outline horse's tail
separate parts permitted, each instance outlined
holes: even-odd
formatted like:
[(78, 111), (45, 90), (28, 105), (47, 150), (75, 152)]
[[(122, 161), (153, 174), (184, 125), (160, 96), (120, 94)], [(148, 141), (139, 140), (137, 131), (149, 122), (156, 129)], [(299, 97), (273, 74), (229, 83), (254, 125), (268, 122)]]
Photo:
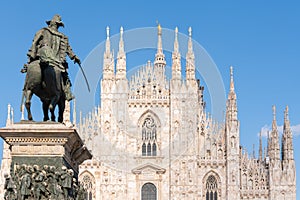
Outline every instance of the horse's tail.
[(23, 111), (23, 107), (25, 96), (25, 90), (23, 90), (22, 95), (20, 109), (21, 114)]

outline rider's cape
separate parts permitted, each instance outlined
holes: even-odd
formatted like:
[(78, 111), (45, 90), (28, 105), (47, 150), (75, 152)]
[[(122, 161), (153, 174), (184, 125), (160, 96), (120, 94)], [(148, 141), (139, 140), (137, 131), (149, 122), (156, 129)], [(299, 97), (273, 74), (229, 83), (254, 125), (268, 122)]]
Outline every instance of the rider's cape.
[[(72, 50), (69, 44), (68, 37), (64, 35), (64, 34), (46, 27), (41, 29), (35, 34), (31, 48), (29, 50), (27, 55), (29, 56), (31, 60), (37, 60), (42, 58), (43, 59), (47, 61), (53, 61), (56, 63), (60, 63), (57, 66), (63, 71), (64, 71), (66, 66), (64, 63), (66, 63), (66, 55), (68, 55), (71, 59), (75, 57), (75, 55)], [(44, 44), (48, 44), (49, 48), (47, 49)], [(47, 58), (45, 57), (50, 56)]]

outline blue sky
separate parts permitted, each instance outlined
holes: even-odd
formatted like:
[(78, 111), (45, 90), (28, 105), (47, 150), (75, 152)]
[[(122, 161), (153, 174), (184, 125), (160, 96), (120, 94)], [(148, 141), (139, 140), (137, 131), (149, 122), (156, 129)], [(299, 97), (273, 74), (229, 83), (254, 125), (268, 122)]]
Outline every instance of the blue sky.
[[(298, 87), (300, 83), (300, 4), (296, 1), (246, 1), (183, 1), (90, 1), (40, 1), (36, 0), (26, 1), (1, 1), (0, 12), (1, 23), (0, 54), (2, 69), (0, 76), (2, 94), (0, 98), (0, 126), (5, 126), (7, 111), (7, 104), (10, 103), (15, 110), (15, 121), (20, 121), (20, 114), (18, 110), (20, 106), (24, 75), (19, 72), (20, 69), (27, 60), (26, 54), (36, 31), (45, 26), (45, 21), (51, 19), (54, 14), (60, 13), (65, 24), (65, 28), (60, 30), (69, 36), (71, 46), (83, 61), (95, 47), (106, 39), (105, 27), (110, 26), (112, 35), (118, 33), (121, 25), (126, 30), (147, 27), (155, 27), (157, 19), (164, 28), (173, 29), (178, 25), (179, 31), (186, 34), (189, 26), (193, 27), (193, 39), (200, 43), (209, 54), (217, 66), (223, 79), (226, 91), (228, 91), (229, 83), (229, 66), (233, 64), (235, 71), (235, 81), (238, 98), (239, 117), (241, 124), (241, 144), (251, 152), (253, 144), (258, 147), (258, 133), (263, 127), (266, 131), (272, 123), (272, 105), (277, 105), (278, 126), (283, 124), (283, 112), (286, 105), (290, 106), (290, 119), (295, 131), (294, 145), (297, 168), (300, 169), (299, 145), (300, 125), (300, 93)], [(128, 67), (137, 63), (144, 64), (148, 59), (153, 60), (154, 56), (153, 52), (128, 55)], [(39, 113), (40, 105), (35, 97), (34, 112), (37, 121), (43, 119)], [(74, 82), (79, 68), (75, 65), (70, 65), (70, 78)], [(300, 176), (298, 171), (298, 192)], [(102, 66), (102, 60), (97, 64)], [(209, 94), (205, 93), (207, 99)]]

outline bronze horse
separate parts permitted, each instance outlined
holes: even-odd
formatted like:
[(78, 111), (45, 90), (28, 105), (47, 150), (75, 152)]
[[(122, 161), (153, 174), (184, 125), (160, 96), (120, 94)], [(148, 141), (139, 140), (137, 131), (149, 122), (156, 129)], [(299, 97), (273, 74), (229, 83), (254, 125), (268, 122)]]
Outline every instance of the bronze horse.
[(23, 97), (25, 97), (25, 106), (27, 113), (28, 120), (33, 120), (31, 109), (31, 101), (33, 94), (39, 97), (42, 102), (43, 106), (43, 112), (44, 116), (43, 121), (48, 121), (49, 119), (48, 113), (50, 109), (51, 117), (51, 121), (55, 121), (55, 108), (58, 104), (59, 111), (58, 122), (63, 122), (63, 114), (65, 107), (65, 95), (63, 91), (62, 79), (62, 75), (60, 70), (56, 67), (45, 63), (41, 63), (38, 59), (34, 61), (27, 65), (27, 71), (23, 93)]

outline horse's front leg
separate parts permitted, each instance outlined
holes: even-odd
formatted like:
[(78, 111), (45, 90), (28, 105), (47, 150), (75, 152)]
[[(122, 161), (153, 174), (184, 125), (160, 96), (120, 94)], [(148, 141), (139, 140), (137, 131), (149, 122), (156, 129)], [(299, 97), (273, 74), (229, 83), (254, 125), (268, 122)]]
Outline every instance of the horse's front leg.
[(55, 109), (56, 108), (50, 110), (51, 116), (51, 121), (55, 122), (55, 111), (54, 113)]
[(58, 110), (59, 115), (58, 118), (58, 122), (62, 123), (63, 121), (63, 116), (65, 108), (65, 99), (64, 98), (60, 98), (60, 101), (58, 102), (59, 112)]
[(30, 90), (26, 90), (25, 92), (24, 90), (25, 100), (26, 98), (25, 103), (25, 107), (27, 111), (27, 116), (28, 120), (32, 121), (33, 119), (31, 111), (31, 99), (33, 95), (33, 92)]

